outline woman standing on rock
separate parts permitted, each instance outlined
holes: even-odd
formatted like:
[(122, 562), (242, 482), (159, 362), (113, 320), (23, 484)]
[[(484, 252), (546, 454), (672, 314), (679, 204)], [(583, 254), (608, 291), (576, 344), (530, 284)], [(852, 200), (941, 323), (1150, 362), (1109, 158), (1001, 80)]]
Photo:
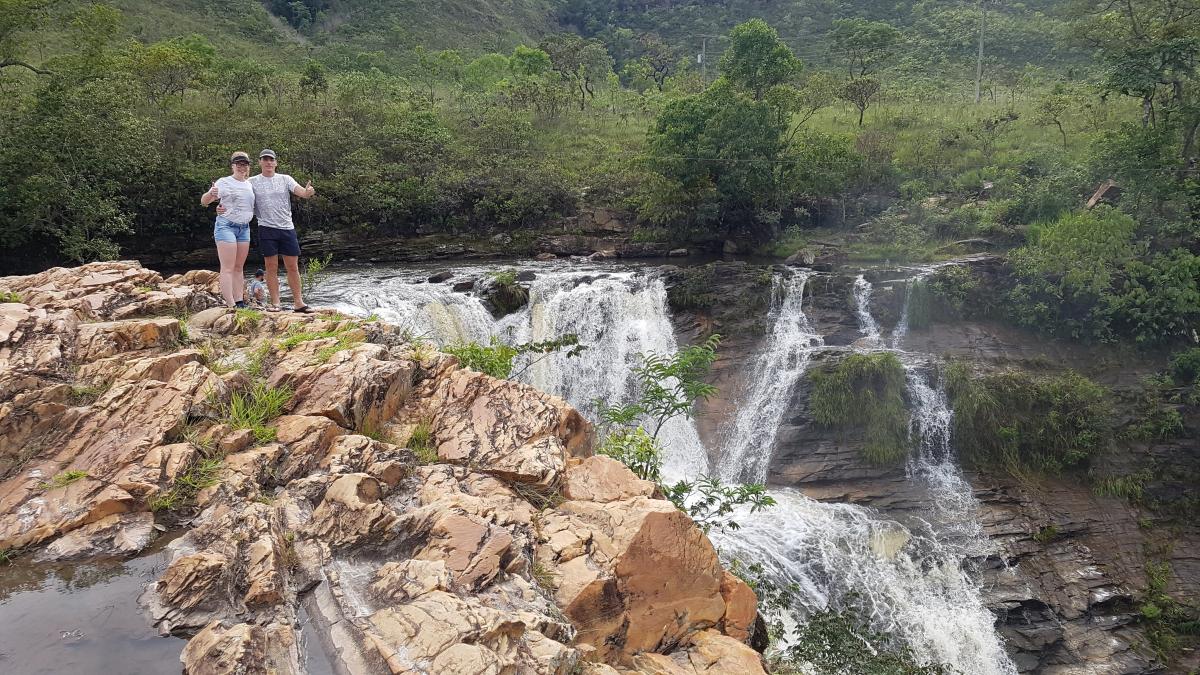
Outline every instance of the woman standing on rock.
[(246, 152), (238, 151), (231, 156), (232, 174), (215, 181), (209, 190), (200, 197), (201, 204), (207, 206), (219, 200), (223, 210), (215, 219), (214, 234), (220, 266), (220, 289), (227, 306), (242, 308), (247, 307), (244, 298), (244, 278), (243, 267), (249, 251), (249, 223), (254, 214), (254, 191), (249, 179), (250, 158)]

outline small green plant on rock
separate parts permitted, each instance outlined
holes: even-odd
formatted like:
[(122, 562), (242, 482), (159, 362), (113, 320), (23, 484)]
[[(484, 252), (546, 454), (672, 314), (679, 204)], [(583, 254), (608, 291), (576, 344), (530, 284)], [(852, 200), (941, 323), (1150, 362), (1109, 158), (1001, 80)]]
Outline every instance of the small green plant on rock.
[(1039, 543), (1046, 544), (1058, 538), (1060, 534), (1059, 528), (1055, 525), (1049, 525), (1040, 528), (1033, 536), (1032, 538)]
[(174, 511), (190, 505), (194, 502), (196, 495), (202, 490), (218, 484), (222, 462), (221, 458), (212, 457), (202, 459), (194, 463), (185, 471), (177, 476), (171, 488), (161, 493), (152, 500), (149, 505), (152, 511)]
[(257, 382), (248, 392), (234, 392), (225, 408), (225, 420), (233, 429), (252, 429), (257, 443), (267, 443), (275, 439), (275, 428), (266, 426), (268, 422), (279, 416), (291, 398), (293, 392), (287, 387), (271, 387), (263, 382)]
[(251, 332), (257, 328), (263, 317), (263, 313), (256, 310), (244, 308), (235, 309), (235, 318), (234, 323), (236, 332), (241, 333), (246, 333)]
[[(587, 347), (579, 344), (577, 336), (573, 334), (567, 334), (553, 340), (510, 345), (501, 342), (495, 335), (491, 337), (489, 345), (485, 346), (474, 342), (447, 346), (441, 351), (455, 356), (463, 367), (483, 373), (499, 379), (516, 379), (533, 366), (560, 351), (568, 358), (578, 357)], [(531, 357), (520, 370), (514, 374), (513, 370), (516, 357), (527, 355)]]
[(18, 293), (10, 291), (0, 291), (0, 304), (7, 303), (23, 303), (22, 297)]
[(432, 423), (428, 420), (422, 420), (413, 428), (408, 441), (408, 449), (414, 453), (419, 463), (426, 465), (437, 463), (439, 459), (437, 449), (433, 446), (432, 429)]
[(56, 489), (65, 487), (88, 477), (88, 472), (81, 470), (69, 470), (58, 474), (49, 481), (39, 482), (39, 488), (46, 490)]
[(84, 384), (73, 384), (70, 388), (70, 401), (73, 406), (85, 406), (90, 405), (100, 398), (110, 387), (110, 383), (104, 382), (96, 382)]
[(302, 273), (302, 287), (305, 293), (312, 294), (328, 279), (333, 258), (331, 253), (319, 258), (309, 258), (304, 265)]

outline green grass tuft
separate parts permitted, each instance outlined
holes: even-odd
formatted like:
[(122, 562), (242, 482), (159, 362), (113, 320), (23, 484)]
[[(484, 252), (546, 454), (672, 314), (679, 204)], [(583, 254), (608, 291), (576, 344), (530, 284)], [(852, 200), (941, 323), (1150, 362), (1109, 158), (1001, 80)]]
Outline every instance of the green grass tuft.
[(177, 477), (172, 487), (151, 500), (149, 505), (151, 510), (156, 512), (177, 510), (192, 504), (197, 494), (202, 490), (215, 485), (219, 483), (219, 473), (222, 467), (222, 460), (218, 458), (204, 458), (195, 463), (184, 472)]
[(261, 322), (263, 317), (263, 313), (252, 309), (243, 308), (235, 310), (235, 328), (236, 332), (241, 333), (251, 332), (256, 329)]
[(274, 441), (276, 433), (275, 429), (267, 426), (268, 422), (279, 416), (291, 398), (293, 392), (287, 387), (273, 388), (260, 381), (247, 392), (235, 392), (225, 408), (225, 422), (235, 429), (252, 429), (257, 442), (261, 444)]
[(58, 474), (49, 481), (39, 482), (39, 487), (44, 490), (50, 490), (65, 487), (88, 477), (88, 472), (81, 470), (70, 470)]
[(419, 463), (427, 465), (436, 463), (440, 460), (438, 453), (432, 442), (432, 425), (430, 421), (424, 419), (413, 428), (408, 443), (408, 449), (414, 453)]
[(0, 303), (23, 303), (22, 297), (18, 293), (9, 291), (0, 291)]

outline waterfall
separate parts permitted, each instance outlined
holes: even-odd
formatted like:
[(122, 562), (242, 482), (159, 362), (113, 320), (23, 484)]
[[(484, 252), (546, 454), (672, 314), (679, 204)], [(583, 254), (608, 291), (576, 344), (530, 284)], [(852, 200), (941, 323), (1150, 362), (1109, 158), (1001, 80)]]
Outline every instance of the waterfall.
[(882, 344), (880, 329), (870, 310), (870, 300), (873, 286), (861, 274), (856, 277), (853, 287), (853, 294), (855, 301), (856, 315), (864, 342), (870, 346), (876, 347)]
[[(594, 420), (596, 398), (613, 404), (629, 402), (634, 393), (634, 369), (643, 353), (671, 354), (677, 350), (663, 281), (649, 271), (572, 266), (566, 270), (549, 265), (522, 265), (535, 268), (536, 278), (530, 284), (530, 303), (521, 310), (496, 321), (476, 295), (452, 291), (452, 285), (424, 283), (420, 272), (382, 274), (372, 269), (335, 273), (319, 300), (349, 314), (364, 315), (372, 313), (441, 344), (465, 341), (487, 342), (494, 335), (509, 343), (550, 340), (573, 333), (586, 348), (577, 358), (556, 354), (526, 370), (520, 379), (567, 401)], [(662, 473), (673, 480), (695, 477), (708, 471), (708, 455), (691, 420), (677, 417), (666, 424), (658, 436), (666, 449)], [(494, 266), (467, 266), (453, 269), (454, 278), (480, 277), (501, 268)]]
[(778, 276), (774, 279), (770, 314), (771, 329), (764, 348), (751, 371), (746, 390), (736, 405), (739, 414), (727, 429), (722, 442), (718, 470), (720, 478), (727, 482), (765, 482), (771, 456), (779, 428), (791, 402), (795, 386), (806, 370), (815, 350), (823, 346), (823, 339), (813, 330), (802, 308), (805, 285), (811, 273), (807, 271), (799, 271), (785, 279)]
[(739, 530), (709, 534), (726, 556), (761, 563), (773, 579), (782, 584), (796, 584), (797, 598), (803, 612), (848, 608), (863, 609), (874, 628), (902, 638), (920, 663), (946, 663), (960, 673), (975, 675), (1015, 675), (1016, 670), (995, 633), (993, 614), (984, 606), (978, 586), (962, 567), (960, 558), (927, 533), (915, 533), (867, 508), (852, 505), (820, 503), (788, 488), (771, 491), (778, 505), (753, 514), (738, 513)]
[[(902, 638), (920, 661), (945, 663), (965, 674), (1012, 675), (1016, 672), (993, 629), (993, 620), (964, 564), (976, 539), (970, 529), (950, 533), (947, 526), (957, 520), (977, 528), (973, 495), (954, 462), (949, 443), (950, 410), (940, 389), (927, 383), (915, 360), (905, 360), (914, 410), (910, 425), (922, 444), (908, 465), (911, 478), (929, 484), (934, 503), (929, 522), (914, 522), (907, 527), (866, 507), (817, 502), (792, 489), (771, 490), (778, 505), (756, 513), (738, 513), (739, 530), (710, 534), (724, 556), (761, 563), (777, 582), (797, 585), (800, 612), (847, 607), (853, 597), (875, 627)], [(496, 322), (473, 294), (454, 293), (447, 284), (423, 284), (420, 274), (368, 271), (336, 272), (318, 301), (361, 316), (371, 312), (437, 341), (486, 340), (494, 334), (510, 341), (543, 340), (574, 332), (588, 348), (578, 359), (557, 356), (527, 371), (522, 378), (588, 412), (597, 396), (625, 402), (632, 393), (632, 371), (639, 353), (676, 351), (663, 283), (651, 272), (635, 269), (587, 268), (522, 264), (537, 271), (528, 308)], [(802, 303), (808, 272), (778, 279), (773, 289), (770, 332), (722, 446), (719, 473), (727, 481), (762, 480), (796, 383), (822, 340), (804, 315)], [(691, 420), (679, 417), (660, 435), (665, 451), (664, 473), (673, 479), (697, 477), (708, 469), (707, 455)], [(870, 313), (871, 285), (860, 275), (853, 290), (865, 350), (884, 347), (879, 327)], [(468, 266), (454, 270), (456, 277), (479, 276), (498, 267)]]
[[(913, 405), (909, 428), (916, 447), (906, 469), (910, 479), (927, 488), (932, 506), (926, 519), (914, 518), (907, 527), (868, 508), (853, 505), (820, 503), (790, 489), (772, 490), (778, 506), (755, 513), (738, 513), (739, 530), (712, 534), (725, 556), (760, 563), (777, 583), (795, 586), (803, 612), (850, 608), (864, 611), (873, 628), (901, 637), (921, 663), (946, 663), (958, 672), (985, 675), (1013, 675), (1017, 672), (994, 629), (994, 616), (983, 603), (980, 588), (969, 572), (970, 558), (988, 553), (991, 546), (979, 523), (973, 491), (956, 464), (951, 445), (952, 413), (941, 386), (930, 386), (916, 355), (897, 352), (905, 367), (909, 397)], [(863, 338), (855, 347), (861, 352), (885, 347), (878, 324), (870, 313), (871, 285), (861, 274), (854, 283), (855, 308)], [(760, 416), (749, 397), (734, 427)], [(894, 346), (901, 343), (908, 323), (903, 320), (891, 337)], [(767, 346), (767, 353), (780, 349), (780, 345)], [(769, 456), (770, 449), (756, 451)]]

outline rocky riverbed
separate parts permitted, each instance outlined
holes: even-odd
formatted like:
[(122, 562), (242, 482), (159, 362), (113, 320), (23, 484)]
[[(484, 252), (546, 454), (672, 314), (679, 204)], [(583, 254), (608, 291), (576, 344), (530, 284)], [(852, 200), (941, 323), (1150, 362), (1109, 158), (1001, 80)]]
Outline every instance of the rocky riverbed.
[(0, 280), (0, 290), (20, 300), (0, 305), (0, 549), (18, 565), (137, 555), (169, 528), (184, 531), (166, 547), (167, 566), (139, 594), (146, 621), (159, 632), (188, 639), (179, 657), (185, 673), (300, 673), (316, 649), (340, 673), (764, 673), (760, 656), (746, 644), (757, 614), (754, 592), (723, 568), (708, 537), (657, 491), (614, 460), (593, 455), (594, 430), (571, 406), (530, 387), (463, 370), (452, 358), (410, 341), (394, 325), (324, 313), (315, 316), (240, 313), (216, 307), (214, 272), (193, 272), (166, 278), (135, 263), (101, 263)]

